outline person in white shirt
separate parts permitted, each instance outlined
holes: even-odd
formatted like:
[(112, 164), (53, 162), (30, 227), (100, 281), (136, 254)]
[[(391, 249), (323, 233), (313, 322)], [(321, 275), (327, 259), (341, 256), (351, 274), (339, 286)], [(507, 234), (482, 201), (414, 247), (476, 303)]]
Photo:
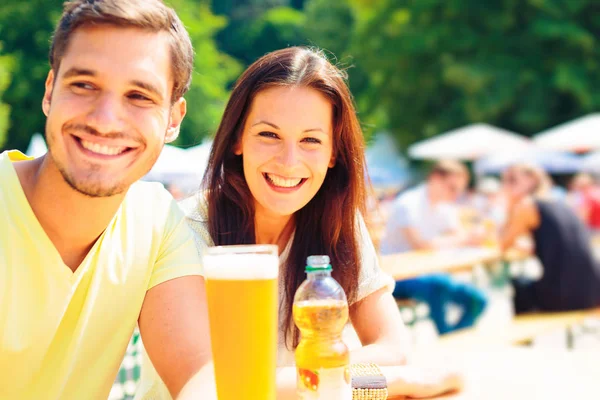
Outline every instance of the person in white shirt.
[(460, 230), (459, 210), (455, 202), (463, 190), (465, 178), (469, 174), (464, 165), (453, 161), (440, 161), (432, 169), (425, 183), (400, 195), (394, 202), (389, 216), (380, 250), (382, 254), (398, 253), (414, 250), (424, 250), (458, 246), (467, 243), (468, 237)]
[[(468, 179), (468, 171), (463, 164), (453, 161), (440, 161), (432, 168), (426, 183), (401, 195), (395, 202), (389, 217), (381, 248), (381, 254), (387, 254), (419, 250), (433, 250), (457, 247), (476, 243), (476, 240), (461, 229), (457, 200), (465, 188), (465, 183)], [(430, 315), (440, 334), (467, 327), (472, 325), (485, 308), (487, 301), (484, 293), (473, 286), (457, 282), (447, 274), (432, 274), (396, 282), (394, 297), (415, 299), (427, 303), (430, 309)], [(446, 306), (450, 302), (462, 308), (462, 315), (456, 324), (449, 324), (446, 317)]]

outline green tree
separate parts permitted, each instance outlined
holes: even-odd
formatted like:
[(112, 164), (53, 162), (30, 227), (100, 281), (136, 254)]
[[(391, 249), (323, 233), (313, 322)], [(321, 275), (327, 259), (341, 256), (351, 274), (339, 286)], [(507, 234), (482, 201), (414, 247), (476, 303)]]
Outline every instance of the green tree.
[(252, 62), (267, 53), (275, 50), (291, 46), (302, 45), (307, 43), (304, 33), (305, 18), (303, 13), (292, 8), (286, 7), (276, 7), (267, 11), (257, 19), (251, 23), (246, 35), (247, 48), (244, 57), (248, 62)]
[[(48, 58), (49, 39), (61, 10), (60, 2), (37, 0), (20, 1), (16, 0), (5, 0), (0, 3), (0, 37), (3, 43), (3, 51), (4, 57), (10, 56), (12, 67), (9, 81), (6, 81), (8, 69), (5, 62), (0, 65), (0, 81), (4, 80), (5, 86), (9, 82), (2, 97), (4, 103), (10, 105), (10, 119), (4, 126), (7, 131), (4, 147), (25, 150), (32, 134), (43, 131), (45, 118), (40, 107), (44, 90), (44, 82), (49, 69)], [(0, 113), (7, 115), (8, 111), (6, 105)], [(0, 140), (0, 148), (2, 148), (2, 140)]]
[(361, 66), (369, 75), (368, 90), (357, 93), (364, 112), (370, 115), (377, 113), (385, 115), (387, 124), (403, 144), (471, 122), (484, 121), (528, 134), (600, 108), (600, 43), (598, 39), (600, 31), (600, 3), (590, 0), (533, 0), (527, 1), (505, 0), (482, 1), (474, 0), (347, 0), (358, 17), (351, 48), (346, 50), (361, 61)]
[(226, 17), (217, 16), (212, 13), (207, 2), (186, 0), (171, 0), (170, 4), (176, 9), (190, 35), (195, 51), (195, 62), (191, 88), (186, 95), (187, 105), (187, 114), (183, 122), (180, 135), (176, 143), (180, 145), (187, 146), (199, 143), (201, 139), (214, 133), (220, 121), (224, 107), (229, 95), (227, 85), (241, 73), (242, 67), (235, 59), (219, 50), (214, 39), (215, 33), (227, 25)]
[(324, 50), (331, 62), (347, 72), (349, 76), (349, 88), (354, 95), (364, 132), (368, 139), (376, 128), (381, 129), (381, 119), (379, 115), (381, 111), (375, 110), (369, 114), (361, 111), (371, 109), (374, 102), (372, 97), (368, 95), (370, 89), (370, 78), (369, 73), (365, 68), (361, 58), (355, 56), (355, 48), (360, 48), (360, 43), (354, 42), (361, 39), (356, 33), (361, 16), (349, 1), (330, 2), (329, 0), (310, 0), (305, 5), (306, 21), (305, 31), (309, 42)]
[(296, 8), (290, 7), (297, 5), (289, 0), (213, 0), (213, 8), (215, 13), (225, 15), (230, 21), (227, 27), (218, 33), (217, 40), (220, 48), (240, 61), (247, 66), (261, 56), (271, 51), (289, 46), (307, 44), (303, 28), (305, 24), (304, 14)]
[[(49, 69), (47, 58), (50, 38), (61, 11), (61, 2), (38, 0), (5, 0), (0, 3), (0, 36), (4, 45), (3, 54), (11, 57), (13, 74), (6, 90), (2, 95), (2, 82), (6, 82), (9, 62), (0, 60), (0, 92), (3, 102), (11, 106), (10, 127), (6, 138), (5, 148), (15, 148), (25, 150), (33, 133), (44, 131), (45, 117), (40, 109), (44, 88), (44, 82)], [(228, 96), (228, 84), (242, 71), (238, 61), (218, 50), (213, 36), (227, 24), (226, 17), (213, 15), (206, 0), (170, 0), (189, 31), (196, 53), (195, 67), (192, 86), (187, 96), (188, 102), (188, 113), (184, 121), (178, 144), (189, 145), (197, 143), (204, 137), (213, 133), (220, 119), (224, 104)], [(0, 106), (0, 139), (2, 135), (2, 128), (7, 126), (1, 117), (7, 114), (9, 108)]]
[(6, 134), (9, 128), (10, 106), (7, 104), (2, 102), (2, 96), (11, 81), (11, 74), (14, 68), (14, 58), (8, 55), (2, 55), (2, 44), (0, 41), (0, 149), (6, 140)]

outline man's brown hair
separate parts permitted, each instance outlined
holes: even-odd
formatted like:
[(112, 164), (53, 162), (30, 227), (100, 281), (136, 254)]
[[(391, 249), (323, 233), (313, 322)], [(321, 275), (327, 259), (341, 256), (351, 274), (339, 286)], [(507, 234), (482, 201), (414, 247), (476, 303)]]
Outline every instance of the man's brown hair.
[(50, 49), (49, 58), (50, 64), (56, 75), (72, 34), (79, 28), (86, 26), (109, 25), (120, 27), (135, 27), (155, 32), (165, 31), (169, 33), (171, 50), (173, 79), (174, 83), (171, 95), (171, 102), (176, 101), (186, 93), (191, 83), (191, 74), (193, 67), (193, 50), (190, 38), (181, 21), (173, 9), (169, 8), (160, 0), (73, 0), (64, 3), (64, 10), (53, 36)]
[(460, 162), (453, 160), (443, 160), (436, 162), (429, 172), (429, 176), (438, 176), (445, 177), (451, 175), (461, 175), (467, 177), (469, 176), (469, 172), (465, 165)]

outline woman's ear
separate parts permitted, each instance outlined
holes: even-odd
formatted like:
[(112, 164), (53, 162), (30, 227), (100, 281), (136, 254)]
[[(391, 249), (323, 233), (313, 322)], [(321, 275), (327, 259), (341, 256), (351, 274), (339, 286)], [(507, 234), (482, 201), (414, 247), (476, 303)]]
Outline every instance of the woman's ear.
[(234, 155), (241, 156), (243, 152), (242, 150), (242, 147), (241, 138), (238, 138), (233, 148)]
[(333, 168), (334, 167), (336, 163), (336, 159), (335, 155), (332, 154), (332, 156), (330, 160), (330, 162), (328, 166), (329, 168)]

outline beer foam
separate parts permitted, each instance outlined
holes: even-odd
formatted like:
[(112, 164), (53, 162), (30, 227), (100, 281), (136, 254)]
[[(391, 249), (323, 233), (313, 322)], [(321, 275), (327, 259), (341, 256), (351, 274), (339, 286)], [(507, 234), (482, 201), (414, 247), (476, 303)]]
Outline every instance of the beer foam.
[(207, 254), (203, 256), (204, 264), (204, 274), (207, 279), (238, 280), (254, 280), (277, 279), (279, 270), (279, 260), (277, 256), (273, 254), (221, 254), (217, 255)]

